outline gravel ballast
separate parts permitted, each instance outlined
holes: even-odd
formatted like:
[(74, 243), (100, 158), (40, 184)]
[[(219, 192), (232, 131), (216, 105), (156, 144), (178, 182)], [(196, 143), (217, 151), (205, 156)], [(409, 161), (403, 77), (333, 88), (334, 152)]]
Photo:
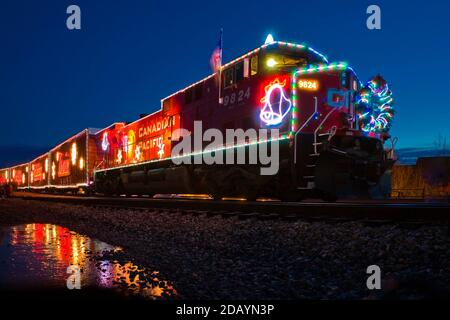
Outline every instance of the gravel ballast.
[[(251, 217), (240, 220), (238, 216), (224, 217), (203, 211), (196, 214), (174, 209), (133, 209), (97, 208), (15, 199), (0, 200), (0, 225), (15, 225), (29, 223), (48, 223), (60, 225), (80, 233), (123, 248), (133, 261), (150, 269), (158, 270), (162, 277), (172, 281), (181, 299), (342, 299), (417, 298), (450, 297), (450, 237), (448, 225), (390, 223), (369, 225), (359, 221), (331, 223), (321, 221), (311, 222), (299, 220), (289, 221), (278, 219), (261, 220)], [(369, 275), (365, 271), (369, 265), (379, 265), (382, 273), (382, 290), (368, 290), (366, 284)]]

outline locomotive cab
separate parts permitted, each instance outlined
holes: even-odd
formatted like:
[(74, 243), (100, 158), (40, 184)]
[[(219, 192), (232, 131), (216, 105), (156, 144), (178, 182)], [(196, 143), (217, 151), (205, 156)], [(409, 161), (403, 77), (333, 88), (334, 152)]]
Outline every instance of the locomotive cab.
[[(329, 63), (325, 57), (312, 49), (300, 50), (296, 47), (287, 45), (269, 46), (259, 55), (260, 75), (261, 83), (273, 83), (278, 80), (283, 86), (283, 95), (292, 102), (291, 112), (280, 123), (260, 123), (261, 127), (279, 128), (281, 134), (288, 134), (291, 140), (289, 147), (289, 164), (280, 164), (280, 173), (278, 177), (279, 193), (280, 198), (297, 199), (310, 196), (333, 200), (340, 196), (359, 195), (366, 196), (371, 185), (375, 185), (388, 166), (383, 146), (385, 136), (362, 131), (357, 111), (357, 103), (358, 93), (362, 86), (354, 71), (345, 62)], [(289, 84), (284, 86), (286, 78)], [(289, 193), (285, 189), (293, 191)]]
[(333, 200), (340, 196), (368, 196), (368, 191), (371, 185), (376, 184), (386, 168), (385, 156), (382, 136), (364, 132), (361, 127), (356, 109), (357, 98), (361, 85), (353, 70), (345, 63), (334, 63), (304, 68), (295, 74), (293, 81), (297, 104), (298, 115), (293, 117), (298, 119), (294, 130), (294, 167), (297, 190), (307, 194), (311, 192), (327, 200)]
[(328, 63), (325, 57), (315, 51), (305, 50), (301, 50), (296, 46), (287, 44), (284, 46), (268, 46), (260, 56), (260, 64), (263, 65), (263, 69), (266, 74), (283, 73), (291, 73), (294, 69), (305, 67), (311, 64)]

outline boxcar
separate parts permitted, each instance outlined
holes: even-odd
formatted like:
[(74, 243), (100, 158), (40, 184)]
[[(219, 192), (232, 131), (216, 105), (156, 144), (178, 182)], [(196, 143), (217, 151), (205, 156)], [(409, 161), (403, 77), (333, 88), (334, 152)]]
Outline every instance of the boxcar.
[(49, 153), (45, 153), (30, 162), (30, 170), (29, 185), (30, 189), (44, 189), (47, 187), (48, 183), (49, 158)]
[(0, 169), (0, 186), (9, 182), (9, 169), (7, 168), (3, 168), (5, 169)]
[(11, 177), (11, 181), (15, 187), (15, 188), (20, 189), (24, 189), (29, 187), (29, 163), (25, 163), (25, 164), (18, 165), (10, 168), (9, 170)]
[(114, 162), (114, 156), (116, 155), (116, 151), (121, 143), (122, 138), (120, 135), (126, 123), (122, 122), (118, 122), (112, 124), (109, 126), (100, 130), (95, 134), (96, 148), (97, 153), (96, 156), (96, 160), (94, 164), (95, 169), (103, 168), (109, 164), (109, 163)]
[(76, 191), (80, 189), (86, 189), (90, 184), (92, 180), (93, 172), (97, 157), (97, 147), (96, 134), (99, 129), (86, 129), (66, 140), (54, 148), (49, 153), (49, 158), (48, 169), (49, 175), (47, 188), (51, 190), (59, 189)]

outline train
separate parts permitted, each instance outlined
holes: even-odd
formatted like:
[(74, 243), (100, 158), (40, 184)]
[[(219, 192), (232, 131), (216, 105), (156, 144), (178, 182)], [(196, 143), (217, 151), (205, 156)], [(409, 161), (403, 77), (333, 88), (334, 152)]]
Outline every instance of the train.
[[(347, 62), (329, 62), (326, 56), (307, 45), (278, 41), (271, 41), (220, 66), (218, 71), (162, 99), (160, 109), (150, 114), (143, 114), (132, 123), (118, 122), (101, 129), (86, 129), (65, 140), (44, 154), (29, 162), (12, 167), (0, 169), (0, 184), (10, 184), (19, 190), (113, 195), (207, 194), (214, 198), (237, 197), (253, 200), (262, 197), (272, 197), (287, 201), (301, 200), (306, 197), (317, 197), (329, 201), (350, 194), (366, 195), (371, 187), (377, 184), (382, 174), (394, 164), (393, 147), (386, 146), (391, 137), (389, 132), (392, 115), (390, 92), (379, 76), (365, 84), (360, 81), (353, 68)], [(244, 130), (277, 129), (277, 138), (252, 139), (248, 136), (212, 149), (206, 149), (204, 144), (181, 156), (194, 160), (176, 164), (172, 151), (182, 140), (179, 135), (181, 128), (190, 135), (194, 130), (195, 123), (201, 121), (203, 130), (214, 128), (225, 134), (227, 129)], [(247, 158), (255, 145), (259, 148), (268, 147), (279, 143), (279, 168), (274, 175), (260, 175), (261, 164), (255, 163), (211, 164), (195, 161), (195, 157), (225, 152), (242, 151)], [(373, 107), (372, 99), (384, 102)]]

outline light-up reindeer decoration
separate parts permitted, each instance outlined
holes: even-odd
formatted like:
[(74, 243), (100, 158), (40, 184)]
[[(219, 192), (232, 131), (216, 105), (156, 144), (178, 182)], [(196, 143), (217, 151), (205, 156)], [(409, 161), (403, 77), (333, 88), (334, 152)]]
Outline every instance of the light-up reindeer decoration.
[(278, 78), (265, 87), (265, 96), (261, 99), (261, 103), (265, 103), (260, 113), (260, 118), (267, 126), (277, 125), (281, 123), (286, 115), (288, 114), (292, 106), (292, 102), (286, 97), (284, 88), (286, 84), (286, 79), (281, 83)]

